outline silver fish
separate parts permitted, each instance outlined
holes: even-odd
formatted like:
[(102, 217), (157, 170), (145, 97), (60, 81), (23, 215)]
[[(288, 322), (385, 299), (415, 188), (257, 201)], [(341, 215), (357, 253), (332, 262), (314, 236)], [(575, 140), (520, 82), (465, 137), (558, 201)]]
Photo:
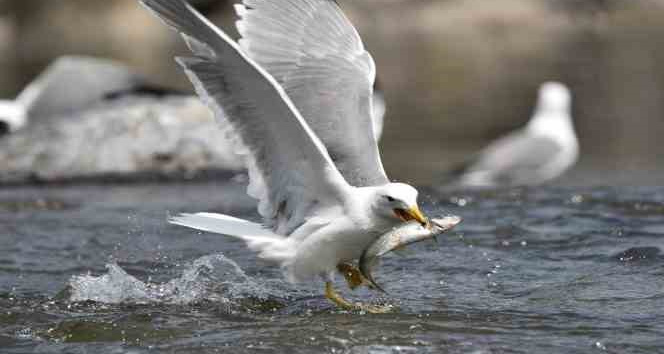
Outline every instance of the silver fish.
[(453, 228), (463, 220), (457, 216), (447, 216), (437, 219), (431, 219), (429, 225), (423, 227), (418, 221), (410, 221), (384, 234), (377, 239), (368, 247), (364, 251), (359, 261), (359, 270), (362, 275), (369, 283), (373, 287), (385, 292), (383, 288), (376, 283), (372, 275), (372, 269), (379, 258), (396, 249), (402, 248), (413, 243), (433, 238)]

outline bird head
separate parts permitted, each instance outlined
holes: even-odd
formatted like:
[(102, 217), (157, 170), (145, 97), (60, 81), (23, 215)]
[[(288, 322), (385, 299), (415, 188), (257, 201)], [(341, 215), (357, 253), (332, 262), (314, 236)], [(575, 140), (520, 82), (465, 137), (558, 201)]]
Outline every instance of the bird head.
[(26, 119), (26, 113), (24, 108), (17, 103), (13, 101), (4, 100), (0, 100), (0, 131), (1, 129), (0, 135), (7, 133), (12, 132), (20, 128), (25, 125)]
[(540, 87), (538, 97), (537, 110), (541, 112), (543, 111), (554, 112), (565, 112), (569, 111), (571, 100), (571, 94), (569, 89), (562, 83), (550, 81), (543, 83)]
[(557, 82), (546, 82), (539, 88), (539, 96), (535, 113), (527, 125), (527, 129), (534, 134), (550, 137), (557, 141), (574, 142), (576, 139), (570, 110), (572, 97), (570, 91), (564, 84)]
[(377, 189), (374, 199), (373, 208), (378, 214), (395, 222), (403, 222), (415, 220), (424, 225), (428, 225), (428, 220), (420, 210), (417, 203), (418, 193), (416, 189), (409, 185), (401, 183), (390, 183)]

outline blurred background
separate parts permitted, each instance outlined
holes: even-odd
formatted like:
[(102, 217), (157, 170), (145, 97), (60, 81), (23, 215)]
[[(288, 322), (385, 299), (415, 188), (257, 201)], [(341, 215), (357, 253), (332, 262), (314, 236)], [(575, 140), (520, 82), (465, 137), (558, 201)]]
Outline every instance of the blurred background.
[[(495, 138), (524, 125), (532, 113), (539, 84), (550, 79), (566, 83), (574, 93), (573, 114), (581, 151), (579, 163), (557, 183), (578, 185), (641, 184), (661, 185), (664, 177), (664, 68), (664, 0), (357, 0), (339, 0), (340, 4), (358, 30), (376, 62), (377, 71), (389, 106), (381, 145), (384, 164), (392, 178), (419, 184), (437, 184), (441, 175)], [(65, 54), (93, 55), (122, 61), (158, 84), (189, 91), (191, 86), (172, 60), (173, 55), (184, 52), (180, 38), (164, 27), (133, 0), (94, 1), (86, 0), (0, 0), (0, 98), (12, 98), (54, 59)], [(230, 33), (234, 34), (232, 1), (228, 0), (193, 1), (199, 9)]]

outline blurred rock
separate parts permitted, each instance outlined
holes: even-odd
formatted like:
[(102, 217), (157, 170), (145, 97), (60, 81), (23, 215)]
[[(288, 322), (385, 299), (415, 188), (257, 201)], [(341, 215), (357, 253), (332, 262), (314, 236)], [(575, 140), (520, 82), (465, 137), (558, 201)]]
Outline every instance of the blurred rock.
[(83, 177), (152, 175), (190, 177), (203, 170), (218, 169), (235, 171), (241, 168), (241, 159), (233, 153), (232, 145), (218, 126), (208, 109), (194, 96), (178, 94), (170, 90), (155, 86), (146, 79), (121, 63), (104, 59), (68, 56), (57, 59), (25, 89), (13, 103), (27, 113), (27, 125), (0, 140), (0, 182), (17, 183), (28, 181), (53, 181)]
[(0, 140), (0, 183), (18, 183), (28, 181), (53, 181), (105, 175), (124, 176), (139, 173), (150, 173), (164, 176), (193, 177), (203, 169), (239, 170), (242, 166), (226, 138), (209, 111), (196, 97), (179, 97), (175, 96), (160, 98), (146, 97), (130, 97), (105, 103), (94, 108), (62, 119), (50, 119), (28, 127)]

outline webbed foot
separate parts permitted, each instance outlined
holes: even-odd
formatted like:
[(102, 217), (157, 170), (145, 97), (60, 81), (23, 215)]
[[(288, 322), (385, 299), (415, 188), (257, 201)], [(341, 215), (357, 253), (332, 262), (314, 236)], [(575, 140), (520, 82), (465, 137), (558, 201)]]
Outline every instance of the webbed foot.
[(353, 303), (345, 299), (335, 291), (331, 282), (326, 282), (325, 295), (327, 299), (328, 299), (340, 308), (350, 311), (361, 311), (373, 314), (377, 314), (388, 313), (393, 310), (393, 306), (380, 306), (370, 305), (358, 303)]

